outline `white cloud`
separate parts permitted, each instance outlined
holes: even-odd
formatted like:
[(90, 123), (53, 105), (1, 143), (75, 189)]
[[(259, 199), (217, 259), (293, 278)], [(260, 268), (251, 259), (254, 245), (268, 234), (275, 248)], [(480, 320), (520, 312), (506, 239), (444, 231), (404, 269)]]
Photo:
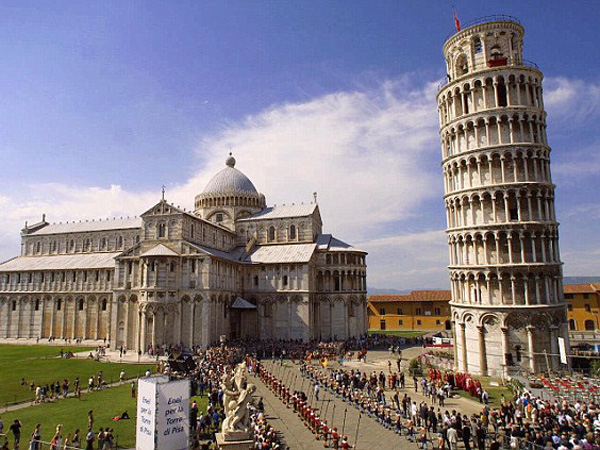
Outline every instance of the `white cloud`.
[(418, 214), (418, 205), (424, 200), (443, 193), (437, 189), (442, 185), (437, 165), (422, 164), (424, 160), (438, 154), (437, 124), (433, 84), (411, 90), (408, 81), (384, 82), (379, 88), (366, 92), (338, 92), (305, 103), (277, 105), (257, 115), (248, 117), (240, 123), (227, 128), (219, 135), (205, 139), (199, 150), (212, 156), (211, 174), (221, 165), (225, 151), (232, 144), (238, 163), (237, 168), (243, 171), (267, 197), (267, 202), (279, 204), (312, 200), (312, 192), (317, 191), (323, 217), (327, 229), (348, 239), (364, 239), (389, 222), (401, 220)]
[(600, 149), (600, 141), (592, 145), (574, 150), (563, 156), (561, 162), (554, 162), (552, 165), (552, 172), (557, 175), (562, 176), (561, 181), (571, 184), (575, 184), (580, 182), (584, 179), (591, 176), (596, 177), (600, 170), (600, 154), (598, 153)]
[(596, 276), (600, 275), (600, 271), (598, 268), (598, 261), (600, 258), (600, 247), (594, 245), (585, 249), (577, 250), (561, 251), (561, 259), (565, 265), (564, 276)]
[[(385, 246), (380, 239), (392, 223), (419, 216), (419, 207), (424, 201), (441, 195), (441, 175), (436, 159), (439, 154), (435, 100), (435, 83), (422, 84), (416, 88), (407, 79), (385, 82), (373, 89), (334, 93), (302, 103), (288, 103), (274, 106), (237, 123), (225, 124), (220, 132), (202, 139), (197, 150), (207, 164), (187, 181), (169, 187), (167, 199), (191, 208), (195, 196), (215, 173), (222, 169), (230, 144), (238, 163), (236, 167), (245, 173), (266, 196), (269, 204), (312, 202), (312, 192), (317, 191), (325, 229), (344, 240), (363, 242), (370, 253), (369, 284), (402, 288), (405, 282), (412, 288), (439, 281), (446, 270), (445, 239), (441, 233), (395, 237)], [(0, 260), (18, 254), (19, 244), (18, 232), (26, 220), (36, 223), (44, 212), (50, 222), (142, 214), (159, 199), (157, 193), (128, 191), (119, 186), (99, 187), (74, 186), (67, 183), (53, 183), (18, 187), (0, 200)]]
[(42, 214), (46, 214), (46, 218), (50, 223), (54, 222), (140, 215), (156, 201), (156, 194), (140, 192), (129, 192), (116, 185), (111, 185), (105, 188), (99, 187), (83, 187), (57, 183), (46, 183), (19, 187), (0, 200), (0, 261), (19, 254), (20, 242), (19, 232), (27, 220), (29, 224), (42, 220)]
[(367, 260), (369, 269), (367, 282), (369, 286), (384, 288), (414, 289), (433, 288), (448, 288), (449, 282), (449, 274), (446, 266), (448, 262), (448, 249), (444, 230), (435, 230), (375, 239), (358, 243), (357, 247), (370, 253)]
[(550, 77), (545, 80), (544, 87), (544, 104), (550, 119), (557, 119), (554, 126), (564, 127), (565, 126), (579, 126), (584, 124), (595, 117), (600, 113), (600, 84), (589, 82), (583, 80), (560, 77)]

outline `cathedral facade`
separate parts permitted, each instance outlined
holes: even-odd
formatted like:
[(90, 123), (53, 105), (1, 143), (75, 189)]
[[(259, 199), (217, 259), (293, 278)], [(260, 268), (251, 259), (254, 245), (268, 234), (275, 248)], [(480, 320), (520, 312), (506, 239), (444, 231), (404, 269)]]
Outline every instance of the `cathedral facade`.
[(224, 169), (215, 175), (196, 198), (194, 211), (187, 211), (167, 202), (164, 198), (138, 217), (49, 224), (44, 215), (41, 222), (26, 226), (21, 232), (21, 255), (0, 264), (0, 339), (78, 339), (110, 342), (112, 347), (143, 351), (167, 345), (206, 346), (223, 338), (302, 339), (340, 339), (367, 333), (366, 253), (322, 232), (322, 222), (317, 202), (267, 207), (264, 196), (242, 172), (235, 168), (235, 159), (230, 155)]

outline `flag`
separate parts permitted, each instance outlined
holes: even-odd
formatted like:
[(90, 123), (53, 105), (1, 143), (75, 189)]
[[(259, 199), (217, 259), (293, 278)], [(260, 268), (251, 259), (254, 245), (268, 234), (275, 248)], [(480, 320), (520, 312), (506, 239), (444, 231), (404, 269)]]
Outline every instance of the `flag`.
[(457, 16), (456, 11), (453, 7), (453, 14), (455, 26), (457, 32), (460, 31), (461, 27), (460, 21), (458, 17)]

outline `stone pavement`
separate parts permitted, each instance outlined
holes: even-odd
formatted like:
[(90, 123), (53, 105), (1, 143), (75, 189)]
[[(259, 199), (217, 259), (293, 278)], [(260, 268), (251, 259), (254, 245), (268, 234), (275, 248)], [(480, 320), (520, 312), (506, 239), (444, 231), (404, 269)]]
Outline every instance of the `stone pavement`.
[[(325, 416), (329, 425), (337, 427), (339, 432), (346, 434), (351, 445), (357, 445), (357, 449), (379, 449), (404, 448), (417, 449), (417, 445), (408, 441), (405, 436), (398, 436), (394, 432), (383, 427), (368, 415), (361, 415), (357, 409), (322, 389), (318, 401), (314, 398), (312, 387), (307, 380), (301, 377), (297, 365), (292, 367), (288, 361), (283, 367), (278, 364), (267, 361), (265, 366), (279, 377), (290, 380), (287, 384), (291, 390), (304, 390), (309, 396), (309, 403), (321, 409), (321, 416)], [(258, 392), (264, 399), (267, 416), (271, 424), (284, 434), (287, 446), (293, 450), (312, 450), (323, 449), (323, 441), (317, 441), (312, 433), (306, 428), (292, 408), (288, 409), (278, 397), (274, 396), (271, 391), (255, 376), (253, 380), (258, 386)], [(360, 415), (360, 423), (357, 442), (357, 427)]]
[(323, 445), (321, 441), (317, 441), (312, 433), (303, 424), (291, 408), (287, 408), (280, 399), (271, 392), (261, 380), (258, 376), (252, 376), (249, 381), (257, 386), (257, 391), (254, 396), (262, 397), (265, 407), (265, 414), (268, 420), (269, 424), (284, 435), (286, 443), (290, 449), (319, 450), (323, 449)]
[[(369, 351), (367, 363), (362, 363), (357, 361), (345, 362), (343, 368), (350, 369), (357, 369), (368, 372), (375, 371), (378, 373), (382, 371), (388, 376), (388, 361), (392, 361), (392, 369), (396, 371), (396, 363), (397, 355), (392, 355), (386, 351)], [(445, 406), (441, 410), (450, 410), (454, 409), (460, 412), (470, 415), (480, 413), (483, 405), (477, 400), (457, 396), (456, 398), (450, 398), (445, 400)], [(421, 347), (411, 347), (402, 350), (402, 362), (401, 367), (408, 375), (408, 362), (420, 354), (425, 350)], [(406, 388), (404, 391), (400, 390), (401, 398), (406, 391), (412, 399), (418, 402), (425, 401), (430, 404), (429, 398), (415, 392), (412, 377), (406, 375)], [(330, 366), (338, 368), (339, 364), (335, 363)], [(388, 390), (385, 394), (392, 395), (393, 393)]]
[[(323, 387), (320, 391), (318, 402), (314, 397), (313, 384), (300, 375), (299, 365), (284, 360), (283, 366), (276, 361), (264, 361), (265, 366), (288, 386), (291, 391), (302, 390), (308, 395), (308, 402), (321, 411), (321, 417), (325, 416), (329, 425), (337, 427), (339, 432), (346, 434), (351, 445), (358, 444), (358, 449), (385, 449), (398, 448), (417, 449), (417, 445), (408, 441), (405, 436), (398, 436), (392, 431), (385, 428), (366, 414), (360, 414), (359, 410), (326, 391)], [(257, 376), (251, 380), (258, 386), (257, 394), (263, 397), (267, 416), (274, 427), (283, 433), (290, 449), (294, 450), (299, 449), (314, 450), (323, 448), (322, 441), (316, 441), (313, 434), (304, 426), (299, 417), (266, 387)], [(374, 371), (388, 373), (388, 359), (395, 365), (395, 357), (384, 351), (369, 351), (367, 363), (355, 361), (343, 363), (345, 368), (359, 369), (368, 373)], [(454, 409), (462, 413), (471, 414), (480, 412), (482, 405), (477, 401), (464, 398), (452, 398), (446, 400), (442, 411)], [(414, 390), (414, 385), (411, 377), (407, 377), (406, 390), (399, 390), (402, 397), (405, 391), (417, 403), (424, 400), (430, 405), (430, 400)], [(416, 347), (403, 350), (403, 358), (408, 358), (403, 363), (403, 368), (407, 361), (421, 352), (423, 348)], [(339, 364), (331, 362), (330, 368), (338, 368)], [(357, 427), (360, 416), (360, 421), (357, 440)], [(386, 395), (390, 396), (393, 392), (388, 390)], [(435, 440), (435, 435), (429, 438)]]

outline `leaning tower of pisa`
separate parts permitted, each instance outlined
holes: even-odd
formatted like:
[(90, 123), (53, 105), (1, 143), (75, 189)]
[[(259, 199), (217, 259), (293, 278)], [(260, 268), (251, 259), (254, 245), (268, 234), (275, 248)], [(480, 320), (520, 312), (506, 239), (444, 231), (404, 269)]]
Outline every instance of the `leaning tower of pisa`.
[(500, 376), (559, 368), (558, 337), (567, 339), (566, 308), (562, 292), (562, 273), (558, 243), (558, 229), (554, 209), (554, 189), (550, 169), (550, 148), (547, 141), (542, 88), (542, 74), (535, 65), (522, 59), (524, 29), (515, 18), (500, 16), (476, 21), (448, 38), (443, 47), (448, 76), (437, 93), (442, 151), (452, 296), (451, 307), (455, 341), (455, 364), (457, 370), (482, 375)]

